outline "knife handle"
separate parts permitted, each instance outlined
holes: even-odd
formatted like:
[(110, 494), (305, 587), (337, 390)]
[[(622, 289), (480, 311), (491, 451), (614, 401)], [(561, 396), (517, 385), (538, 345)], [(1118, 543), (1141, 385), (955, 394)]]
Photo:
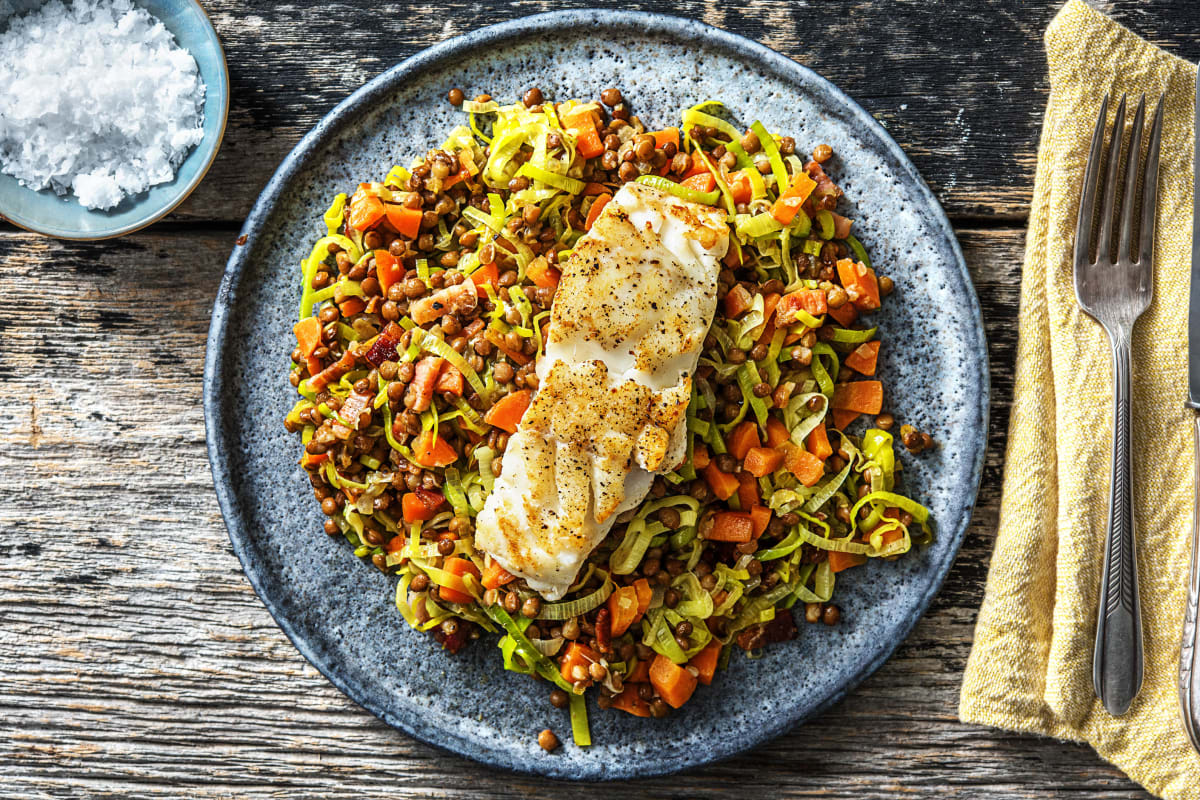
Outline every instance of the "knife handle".
[(1142, 631), (1137, 582), (1131, 486), (1131, 432), (1130, 409), (1131, 379), (1129, 330), (1114, 326), (1110, 333), (1113, 355), (1113, 441), (1110, 500), (1093, 667), (1093, 681), (1096, 694), (1110, 713), (1117, 716), (1125, 713), (1140, 690), (1143, 677)]
[(1185, 610), (1181, 648), (1179, 692), (1183, 725), (1194, 748), (1200, 751), (1200, 640), (1200, 630), (1197, 625), (1198, 607), (1200, 603), (1200, 414), (1194, 419), (1194, 450), (1195, 456), (1194, 479), (1194, 508), (1191, 550), (1191, 561), (1187, 600)]

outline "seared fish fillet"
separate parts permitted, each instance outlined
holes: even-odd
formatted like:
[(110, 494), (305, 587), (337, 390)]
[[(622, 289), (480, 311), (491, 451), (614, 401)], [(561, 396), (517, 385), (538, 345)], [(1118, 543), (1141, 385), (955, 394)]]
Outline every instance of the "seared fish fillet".
[(549, 600), (560, 599), (574, 581), (586, 558), (610, 530), (619, 514), (638, 505), (649, 491), (654, 475), (677, 468), (686, 451), (685, 418), (694, 373), (715, 309), (719, 263), (729, 244), (724, 213), (640, 184), (627, 184), (620, 190), (578, 244), (564, 268), (553, 307), (547, 345), (537, 367), (540, 388), (503, 455), (503, 471), (477, 520), (475, 544)]

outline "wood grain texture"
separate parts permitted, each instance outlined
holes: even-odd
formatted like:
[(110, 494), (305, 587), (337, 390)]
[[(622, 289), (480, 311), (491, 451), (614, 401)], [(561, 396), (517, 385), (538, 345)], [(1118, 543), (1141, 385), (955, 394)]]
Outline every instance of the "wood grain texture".
[[(342, 696), (299, 656), (256, 599), (240, 571), (218, 514), (204, 452), (200, 386), (209, 304), (234, 232), (162, 228), (113, 243), (68, 246), (23, 234), (0, 235), (0, 293), (21, 299), (23, 314), (6, 320), (0, 339), (0, 478), (14, 488), (0, 512), (0, 792), (11, 797), (314, 796), (344, 798), (402, 796), (548, 798), (562, 795), (563, 785), (486, 770), (413, 741), (386, 727)], [(835, 710), (747, 756), (681, 777), (639, 783), (637, 791), (669, 797), (724, 797), (732, 785), (792, 797), (888, 797), (900, 793), (969, 798), (982, 792), (1123, 798), (1142, 796), (1085, 748), (1011, 736), (957, 723), (954, 711), (996, 522), (1015, 333), (1016, 290), (1023, 233), (1015, 230), (966, 229), (959, 232), (987, 313), (995, 398), (984, 485), (971, 532), (945, 588), (896, 657)], [(602, 797), (601, 787), (584, 787), (581, 792)]]
[[(526, 0), (502, 4), (440, 0), (419, 5), (215, 0), (206, 4), (227, 48), (233, 91), (230, 125), (221, 154), (204, 185), (166, 222), (125, 240), (67, 245), (0, 227), (0, 427), (0, 615), (0, 798), (112, 797), (540, 798), (612, 796), (614, 786), (572, 786), (483, 769), (391, 730), (346, 699), (298, 655), (253, 594), (234, 556), (218, 512), (205, 455), (200, 386), (209, 309), (238, 225), (279, 160), (325, 112), (363, 82), (420, 48), (475, 27), (556, 7), (585, 5)], [(1007, 734), (956, 722), (957, 697), (996, 528), (1015, 347), (1020, 267), (1035, 148), (1046, 92), (1041, 35), (1058, 1), (975, 0), (953, 4), (838, 2), (603, 2), (588, 5), (644, 8), (695, 17), (763, 41), (834, 80), (881, 120), (907, 150), (955, 220), (985, 312), (995, 398), (980, 502), (964, 546), (941, 594), (893, 659), (829, 713), (746, 755), (693, 773), (617, 786), (622, 794), (666, 798), (783, 797), (806, 798), (1148, 798), (1087, 747)], [(1200, 10), (1188, 0), (1142, 4), (1124, 0), (1104, 6), (1119, 19), (1188, 58), (1200, 55)]]

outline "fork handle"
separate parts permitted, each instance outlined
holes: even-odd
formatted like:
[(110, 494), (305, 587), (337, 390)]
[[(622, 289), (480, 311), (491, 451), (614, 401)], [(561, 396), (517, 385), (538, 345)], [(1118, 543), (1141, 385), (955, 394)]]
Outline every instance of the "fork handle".
[(1194, 419), (1194, 450), (1195, 454), (1194, 481), (1195, 498), (1191, 550), (1191, 563), (1187, 601), (1185, 609), (1180, 668), (1180, 695), (1181, 711), (1184, 727), (1194, 748), (1200, 751), (1200, 630), (1197, 626), (1198, 607), (1200, 603), (1200, 414)]
[(1140, 690), (1143, 677), (1142, 631), (1137, 582), (1131, 488), (1131, 442), (1130, 397), (1131, 393), (1130, 330), (1116, 327), (1109, 331), (1113, 352), (1113, 390), (1114, 394), (1112, 472), (1107, 531), (1093, 667), (1094, 690), (1107, 710), (1114, 715), (1124, 715)]

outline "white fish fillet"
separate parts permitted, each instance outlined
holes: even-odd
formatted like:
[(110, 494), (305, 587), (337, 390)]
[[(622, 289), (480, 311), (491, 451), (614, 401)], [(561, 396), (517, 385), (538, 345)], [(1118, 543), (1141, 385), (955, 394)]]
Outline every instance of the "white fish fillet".
[(729, 243), (724, 212), (689, 202), (641, 184), (625, 184), (575, 248), (564, 269), (553, 307), (547, 346), (537, 365), (540, 388), (504, 453), (502, 474), (477, 521), (475, 544), (549, 600), (562, 598), (588, 556), (605, 537), (621, 512), (637, 506), (648, 493), (655, 473), (669, 472), (681, 463), (686, 450), (685, 417), (694, 371), (715, 312), (717, 276)]

